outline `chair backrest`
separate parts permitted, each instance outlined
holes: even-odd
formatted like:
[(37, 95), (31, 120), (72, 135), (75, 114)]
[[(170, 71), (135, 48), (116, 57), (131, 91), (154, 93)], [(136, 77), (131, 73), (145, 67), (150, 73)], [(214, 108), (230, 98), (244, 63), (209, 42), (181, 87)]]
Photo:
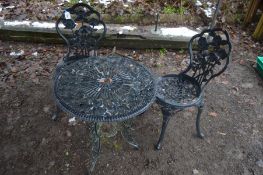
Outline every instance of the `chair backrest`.
[(226, 31), (219, 28), (212, 29), (208, 29), (204, 30), (199, 34), (192, 37), (188, 45), (188, 51), (190, 55), (190, 63), (187, 69), (182, 73), (186, 73), (195, 78), (201, 86), (203, 90), (203, 88), (210, 80), (219, 75), (225, 71), (229, 62), (230, 55), (232, 46), (231, 45), (228, 33)]
[(103, 39), (106, 33), (106, 27), (105, 23), (101, 19), (100, 14), (87, 4), (79, 3), (74, 5), (70, 8), (66, 9), (56, 23), (56, 29), (58, 33), (63, 39), (67, 44), (68, 52), (64, 59), (66, 59), (70, 56), (90, 56), (90, 52), (96, 50), (99, 42)]

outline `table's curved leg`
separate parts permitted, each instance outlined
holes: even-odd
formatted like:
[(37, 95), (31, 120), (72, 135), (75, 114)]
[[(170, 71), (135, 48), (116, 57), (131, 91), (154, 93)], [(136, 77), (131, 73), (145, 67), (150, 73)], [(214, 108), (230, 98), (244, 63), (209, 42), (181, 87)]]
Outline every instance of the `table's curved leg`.
[(91, 161), (91, 166), (89, 170), (90, 173), (94, 170), (97, 160), (99, 156), (101, 147), (100, 142), (100, 135), (99, 130), (100, 128), (98, 123), (94, 122), (91, 125), (91, 137), (92, 141), (91, 156), (92, 160)]
[(126, 142), (136, 149), (139, 149), (139, 145), (135, 140), (132, 133), (132, 124), (131, 120), (126, 120), (128, 121), (121, 122), (121, 133)]
[(52, 116), (52, 120), (56, 121), (60, 112), (61, 112), (61, 110), (56, 104), (56, 108), (55, 111)]

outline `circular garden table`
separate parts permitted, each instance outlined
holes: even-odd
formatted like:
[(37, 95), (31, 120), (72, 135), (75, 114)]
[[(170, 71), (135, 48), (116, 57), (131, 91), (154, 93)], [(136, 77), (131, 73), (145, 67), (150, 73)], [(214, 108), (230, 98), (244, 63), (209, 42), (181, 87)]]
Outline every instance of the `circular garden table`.
[[(130, 132), (131, 124), (128, 119), (135, 117), (144, 112), (155, 100), (156, 87), (155, 78), (146, 67), (126, 57), (120, 56), (109, 56), (107, 57), (74, 57), (57, 66), (55, 73), (54, 84), (54, 93), (55, 99), (59, 108), (68, 113), (73, 117), (92, 122), (92, 128), (91, 132), (92, 140), (92, 164), (90, 170), (94, 169), (100, 150), (101, 122), (117, 122), (121, 121), (120, 125), (122, 135), (129, 144), (136, 148), (140, 147), (134, 140)], [(58, 109), (53, 118), (56, 118), (59, 110)]]

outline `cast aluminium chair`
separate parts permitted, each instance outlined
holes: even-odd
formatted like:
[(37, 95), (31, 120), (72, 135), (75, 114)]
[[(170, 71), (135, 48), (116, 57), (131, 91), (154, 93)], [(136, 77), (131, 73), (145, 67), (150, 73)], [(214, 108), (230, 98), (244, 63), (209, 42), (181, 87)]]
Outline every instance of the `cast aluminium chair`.
[(198, 109), (196, 120), (196, 129), (198, 137), (203, 138), (204, 134), (201, 132), (200, 125), (200, 117), (203, 110), (204, 103), (203, 98), (204, 89), (208, 82), (225, 71), (229, 62), (229, 60), (231, 49), (231, 45), (228, 33), (224, 30), (217, 28), (213, 29), (208, 29), (203, 31), (199, 34), (193, 36), (189, 42), (188, 47), (188, 51), (190, 56), (189, 65), (185, 70), (178, 74), (169, 74), (164, 76), (160, 78), (157, 84), (157, 103), (161, 105), (161, 109), (163, 116), (163, 120), (161, 132), (159, 139), (155, 147), (158, 151), (161, 147), (161, 143), (163, 140), (166, 128), (170, 119), (172, 111), (176, 111), (177, 112), (189, 107), (196, 106)]
[(64, 58), (64, 61), (73, 60), (71, 59), (85, 57), (96, 56), (96, 51), (100, 42), (105, 36), (107, 30), (105, 23), (101, 19), (100, 13), (96, 11), (88, 5), (84, 3), (78, 3), (64, 11), (61, 17), (57, 20), (56, 24), (56, 28), (57, 32), (66, 43), (68, 48), (68, 52)]
[[(70, 63), (74, 61), (93, 56), (97, 54), (98, 45), (105, 36), (106, 32), (106, 27), (105, 23), (101, 19), (100, 14), (87, 4), (82, 3), (78, 3), (67, 9), (63, 13), (61, 17), (57, 20), (56, 24), (56, 28), (57, 32), (66, 43), (67, 45), (67, 53), (64, 58), (62, 62), (58, 64), (56, 69), (58, 69), (66, 64)], [(61, 110), (57, 105), (56, 111), (53, 115), (51, 119), (56, 120)], [(60, 76), (56, 70), (54, 78), (54, 82), (56, 82)], [(65, 111), (69, 111), (70, 114), (72, 112), (68, 109), (62, 107)], [(53, 92), (56, 94), (57, 92)]]

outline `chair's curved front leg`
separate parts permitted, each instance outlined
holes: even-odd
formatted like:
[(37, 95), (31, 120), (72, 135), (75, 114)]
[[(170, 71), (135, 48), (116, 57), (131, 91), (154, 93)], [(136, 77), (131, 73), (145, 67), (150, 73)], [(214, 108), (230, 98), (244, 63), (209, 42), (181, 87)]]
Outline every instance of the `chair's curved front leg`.
[(204, 105), (203, 100), (196, 106), (198, 107), (198, 111), (196, 119), (196, 126), (197, 136), (200, 138), (204, 138), (204, 134), (201, 132), (200, 123), (200, 119), (203, 109)]
[(164, 136), (168, 123), (170, 119), (171, 114), (171, 110), (166, 108), (161, 108), (163, 116), (162, 128), (160, 136), (158, 141), (156, 145), (155, 146), (156, 149), (159, 150), (161, 149), (161, 144), (164, 138)]

